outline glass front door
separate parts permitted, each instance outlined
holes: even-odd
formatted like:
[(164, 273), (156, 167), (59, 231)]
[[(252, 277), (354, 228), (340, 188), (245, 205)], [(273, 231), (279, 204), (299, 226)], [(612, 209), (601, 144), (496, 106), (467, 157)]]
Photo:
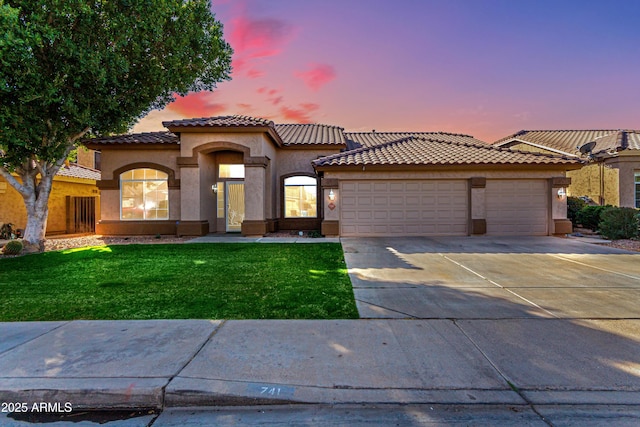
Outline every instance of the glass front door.
[(241, 232), (241, 225), (244, 219), (245, 214), (244, 193), (244, 182), (240, 181), (227, 181), (225, 190), (226, 206), (226, 232)]

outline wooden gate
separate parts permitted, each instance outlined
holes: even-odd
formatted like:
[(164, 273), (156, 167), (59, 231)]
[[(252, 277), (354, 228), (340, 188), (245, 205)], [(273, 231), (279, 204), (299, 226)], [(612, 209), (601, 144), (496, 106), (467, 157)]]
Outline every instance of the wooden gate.
[(67, 196), (67, 222), (66, 231), (68, 234), (83, 233), (95, 233), (95, 197), (83, 197)]

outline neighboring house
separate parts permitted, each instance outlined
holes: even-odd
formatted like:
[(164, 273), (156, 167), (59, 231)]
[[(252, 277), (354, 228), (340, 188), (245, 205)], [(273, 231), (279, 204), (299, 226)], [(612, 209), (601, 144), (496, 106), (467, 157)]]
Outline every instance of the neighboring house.
[(585, 196), (602, 205), (608, 204), (619, 206), (640, 208), (640, 131), (634, 130), (524, 130), (494, 142), (494, 146), (516, 150), (560, 155), (582, 159), (587, 162), (584, 168), (566, 173), (571, 179), (571, 184), (568, 188), (568, 195), (579, 197)]
[(319, 124), (276, 124), (267, 120), (243, 116), (224, 116), (163, 122), (168, 131), (122, 135), (84, 140), (86, 147), (101, 152), (102, 179), (99, 183), (102, 207), (97, 234), (158, 234), (201, 235), (212, 233), (240, 232), (244, 235), (261, 235), (278, 230), (320, 230), (325, 235), (355, 236), (509, 234), (532, 234), (543, 235), (571, 232), (571, 224), (566, 218), (566, 200), (561, 189), (569, 184), (564, 171), (580, 168), (581, 163), (574, 158), (534, 153), (522, 153), (490, 146), (470, 136), (436, 132), (400, 133), (368, 132), (349, 133), (339, 127)]
[[(73, 163), (60, 169), (60, 170), (53, 180), (49, 203), (49, 213), (46, 231), (47, 235), (94, 232), (96, 219), (100, 217), (99, 208), (99, 192), (96, 182), (100, 180), (100, 171)], [(0, 224), (11, 223), (14, 229), (22, 229), (26, 227), (27, 216), (23, 198), (7, 181), (0, 177)]]

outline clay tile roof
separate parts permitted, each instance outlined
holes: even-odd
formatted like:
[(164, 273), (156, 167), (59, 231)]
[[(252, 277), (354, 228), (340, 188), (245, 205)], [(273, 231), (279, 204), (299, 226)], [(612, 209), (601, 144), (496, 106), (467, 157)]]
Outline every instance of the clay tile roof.
[(290, 145), (319, 145), (346, 146), (343, 128), (336, 126), (320, 124), (276, 124), (275, 129), (282, 139), (285, 146)]
[(618, 134), (618, 130), (523, 130), (514, 134), (494, 142), (493, 145), (504, 147), (516, 144), (520, 141), (528, 142), (541, 146), (550, 148), (553, 150), (572, 155), (579, 155), (578, 147), (606, 136)]
[(110, 144), (179, 144), (179, 139), (177, 135), (167, 131), (161, 132), (152, 132), (142, 133), (126, 134), (93, 138), (86, 139), (82, 141), (85, 144), (112, 145)]
[(413, 136), (443, 141), (456, 142), (485, 143), (468, 135), (443, 132), (373, 132), (345, 132), (347, 140), (348, 149), (355, 149), (363, 147), (371, 147), (383, 144), (392, 141)]
[(162, 122), (163, 126), (168, 128), (187, 127), (269, 127), (274, 128), (274, 123), (272, 121), (260, 118), (238, 115), (232, 115), (230, 116), (220, 116), (201, 118), (195, 118), (167, 121)]
[(551, 165), (566, 164), (579, 164), (578, 159), (517, 151), (499, 148), (486, 144), (471, 143), (451, 141), (441, 141), (413, 136), (371, 147), (366, 147), (320, 158), (313, 162), (314, 166), (338, 166), (395, 165), (457, 165), (540, 164)]
[(627, 131), (626, 134), (627, 139), (626, 142), (626, 149), (635, 150), (640, 150), (640, 131), (636, 130), (632, 131)]
[(97, 181), (101, 179), (101, 171), (93, 169), (83, 166), (76, 164), (72, 163), (68, 166), (64, 166), (58, 171), (57, 175), (60, 176), (89, 179)]

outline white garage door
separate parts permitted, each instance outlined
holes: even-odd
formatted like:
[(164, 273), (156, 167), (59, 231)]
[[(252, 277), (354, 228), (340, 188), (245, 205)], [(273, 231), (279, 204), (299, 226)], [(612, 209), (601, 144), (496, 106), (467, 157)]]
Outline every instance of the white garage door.
[(379, 236), (438, 235), (467, 235), (468, 201), (467, 180), (413, 180), (411, 181), (342, 181), (340, 186), (341, 208), (340, 231), (342, 236)]
[(543, 180), (486, 180), (486, 216), (487, 234), (498, 235), (548, 235), (548, 201), (547, 182)]

